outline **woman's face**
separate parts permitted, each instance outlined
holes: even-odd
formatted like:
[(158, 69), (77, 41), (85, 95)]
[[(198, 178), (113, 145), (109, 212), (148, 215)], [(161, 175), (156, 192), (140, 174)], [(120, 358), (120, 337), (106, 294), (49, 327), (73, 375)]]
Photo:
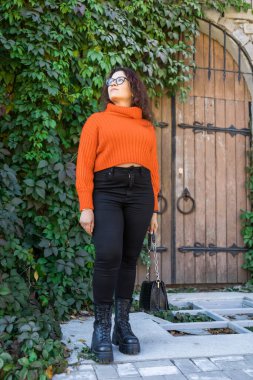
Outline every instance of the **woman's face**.
[[(129, 106), (131, 105), (132, 95), (131, 87), (129, 81), (125, 78), (122, 84), (117, 84), (117, 82), (116, 81), (112, 81), (110, 85), (108, 87), (108, 94), (109, 98), (112, 102), (116, 104)], [(124, 71), (116, 71), (111, 77), (112, 79), (116, 79), (121, 77), (126, 78)]]

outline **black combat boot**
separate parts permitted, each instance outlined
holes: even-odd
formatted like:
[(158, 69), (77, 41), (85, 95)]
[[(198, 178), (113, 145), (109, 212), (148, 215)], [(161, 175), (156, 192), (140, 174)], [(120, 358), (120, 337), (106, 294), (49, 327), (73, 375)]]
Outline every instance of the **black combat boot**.
[(106, 304), (94, 304), (95, 321), (94, 322), (94, 329), (92, 337), (91, 349), (101, 363), (109, 363), (113, 361), (113, 355), (111, 337), (111, 325), (112, 309), (112, 305)]
[(132, 301), (132, 299), (128, 299), (116, 298), (115, 301), (115, 322), (113, 334), (112, 339), (112, 343), (119, 346), (119, 351), (125, 354), (134, 355), (140, 353), (140, 344), (138, 338), (134, 334), (131, 328), (129, 321), (129, 313)]

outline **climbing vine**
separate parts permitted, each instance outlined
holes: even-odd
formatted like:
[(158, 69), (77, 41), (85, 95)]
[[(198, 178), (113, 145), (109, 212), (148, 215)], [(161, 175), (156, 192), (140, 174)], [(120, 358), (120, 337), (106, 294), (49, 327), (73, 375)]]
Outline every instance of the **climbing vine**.
[(246, 186), (251, 207), (251, 210), (243, 210), (240, 216), (242, 221), (242, 230), (241, 230), (243, 238), (245, 245), (249, 250), (245, 253), (245, 258), (243, 268), (248, 270), (250, 274), (251, 278), (249, 279), (248, 284), (253, 285), (253, 213), (252, 209), (253, 201), (253, 152), (251, 149), (248, 153), (249, 159), (249, 166), (246, 168), (247, 172), (247, 177)]
[(94, 247), (78, 223), (78, 205), (75, 187), (75, 166), (76, 154), (81, 128), (88, 115), (99, 109), (98, 100), (103, 83), (111, 68), (117, 65), (129, 66), (138, 71), (148, 89), (150, 97), (157, 97), (166, 90), (170, 95), (178, 90), (183, 98), (187, 95), (193, 52), (193, 39), (197, 32), (197, 20), (202, 17), (203, 5), (223, 12), (227, 6), (233, 5), (239, 10), (246, 10), (249, 6), (239, 0), (203, 2), (190, 0), (178, 1), (133, 0), (129, 1), (70, 0), (66, 1), (43, 0), (2, 0), (0, 7), (0, 171), (0, 379), (42, 379), (51, 378), (53, 373), (63, 370), (65, 353), (59, 341), (61, 334), (58, 322), (52, 322), (66, 319), (92, 303), (91, 279), (94, 257)]

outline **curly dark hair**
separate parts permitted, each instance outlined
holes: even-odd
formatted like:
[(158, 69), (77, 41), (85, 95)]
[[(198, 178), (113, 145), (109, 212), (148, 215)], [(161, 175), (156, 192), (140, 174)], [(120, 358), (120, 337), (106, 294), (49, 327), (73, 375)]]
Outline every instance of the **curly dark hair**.
[[(153, 122), (154, 117), (153, 113), (151, 109), (150, 103), (145, 85), (144, 84), (138, 75), (135, 71), (129, 68), (125, 67), (116, 67), (110, 71), (109, 77), (111, 77), (115, 72), (120, 71), (124, 72), (130, 84), (133, 95), (131, 106), (136, 106), (142, 108), (142, 115), (143, 119), (146, 119)], [(108, 95), (108, 88), (105, 83), (102, 89), (102, 93), (100, 99), (99, 99), (102, 110), (104, 110), (108, 103), (112, 103)]]

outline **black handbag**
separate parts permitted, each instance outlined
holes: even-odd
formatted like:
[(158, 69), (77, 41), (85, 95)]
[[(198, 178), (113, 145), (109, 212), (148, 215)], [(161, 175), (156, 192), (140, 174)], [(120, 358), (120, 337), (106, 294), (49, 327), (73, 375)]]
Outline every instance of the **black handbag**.
[(150, 267), (151, 266), (147, 265), (147, 271), (146, 280), (142, 282), (139, 301), (139, 305), (140, 309), (143, 309), (147, 311), (153, 311), (168, 310), (169, 307), (168, 302), (166, 290), (164, 282), (160, 280), (160, 277), (158, 267), (158, 260), (156, 248), (156, 240), (155, 233), (152, 234), (148, 231), (148, 251), (150, 255), (151, 249), (154, 253), (154, 259), (156, 276), (156, 280), (150, 282)]

